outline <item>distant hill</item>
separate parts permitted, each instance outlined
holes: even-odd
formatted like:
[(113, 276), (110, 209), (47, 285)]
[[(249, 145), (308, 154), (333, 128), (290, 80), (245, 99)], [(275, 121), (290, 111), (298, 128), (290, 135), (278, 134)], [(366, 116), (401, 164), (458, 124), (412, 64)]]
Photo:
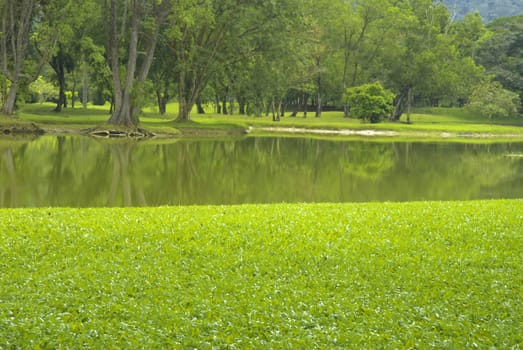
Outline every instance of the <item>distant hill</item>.
[(478, 11), (486, 23), (500, 17), (508, 17), (523, 14), (523, 0), (443, 0), (442, 2), (446, 4), (452, 14), (455, 14), (457, 20), (465, 17), (463, 16), (469, 12)]

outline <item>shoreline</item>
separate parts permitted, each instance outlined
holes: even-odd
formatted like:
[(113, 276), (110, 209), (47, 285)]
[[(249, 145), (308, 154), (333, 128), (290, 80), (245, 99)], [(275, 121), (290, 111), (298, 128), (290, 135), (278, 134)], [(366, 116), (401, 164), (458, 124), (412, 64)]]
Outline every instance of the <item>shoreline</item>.
[(523, 127), (521, 133), (496, 133), (468, 131), (459, 132), (437, 131), (422, 131), (418, 130), (404, 131), (365, 129), (353, 129), (349, 128), (337, 129), (331, 129), (323, 127), (271, 126), (254, 126), (250, 125), (246, 127), (239, 125), (226, 128), (200, 127), (196, 126), (177, 128), (173, 127), (171, 131), (161, 130), (144, 126), (134, 128), (116, 127), (110, 127), (106, 125), (95, 125), (90, 127), (78, 128), (56, 125), (50, 126), (40, 125), (30, 122), (17, 119), (0, 124), (0, 136), (26, 136), (58, 135), (62, 134), (69, 135), (82, 135), (95, 137), (103, 139), (156, 139), (194, 138), (235, 137), (250, 135), (254, 136), (261, 135), (291, 135), (328, 137), (346, 137), (381, 138), (393, 140), (397, 138), (435, 139), (446, 140), (457, 139), (461, 140), (468, 139), (480, 140), (503, 139), (515, 140), (519, 139), (523, 140)]
[(308, 128), (286, 127), (256, 127), (258, 128), (248, 127), (247, 133), (265, 132), (279, 134), (319, 135), (324, 136), (360, 136), (372, 138), (375, 137), (384, 137), (388, 138), (401, 137), (413, 137), (426, 138), (437, 137), (443, 139), (450, 139), (454, 138), (467, 139), (482, 139), (503, 138), (512, 139), (519, 138), (523, 139), (523, 129), (521, 134), (515, 134), (511, 133), (503, 134), (488, 133), (468, 132), (453, 132), (428, 131), (424, 132), (420, 131), (416, 131), (404, 132), (388, 130), (360, 129), (342, 129)]

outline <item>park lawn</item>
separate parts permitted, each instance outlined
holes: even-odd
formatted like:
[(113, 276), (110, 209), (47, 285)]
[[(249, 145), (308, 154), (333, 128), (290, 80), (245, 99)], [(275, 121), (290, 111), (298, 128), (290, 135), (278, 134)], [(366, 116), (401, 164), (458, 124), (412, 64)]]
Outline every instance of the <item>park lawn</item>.
[(523, 249), (523, 200), (490, 201), (339, 204), (290, 204), (183, 207), (70, 209), (64, 208), (0, 209), (0, 348), (13, 349), (67, 348), (184, 349), (245, 349), (450, 348), (520, 348), (523, 344)]
[[(476, 137), (481, 136), (498, 137), (523, 138), (523, 117), (498, 119), (488, 119), (480, 117), (464, 109), (448, 108), (426, 108), (417, 110), (411, 117), (412, 124), (407, 124), (403, 122), (393, 123), (387, 121), (377, 124), (364, 123), (357, 119), (343, 118), (342, 112), (324, 112), (321, 118), (315, 118), (312, 111), (306, 119), (300, 114), (296, 117), (285, 116), (278, 122), (273, 122), (271, 116), (258, 117), (241, 115), (221, 115), (210, 113), (204, 115), (192, 114), (192, 121), (188, 123), (175, 123), (177, 103), (172, 103), (167, 106), (167, 114), (163, 116), (158, 114), (153, 107), (146, 108), (141, 118), (141, 127), (158, 133), (175, 135), (188, 130), (232, 130), (237, 129), (250, 130), (253, 134), (260, 135), (265, 133), (290, 132), (285, 130), (291, 128), (329, 130), (363, 130), (392, 131), (403, 137), (427, 138), (444, 136), (448, 138)], [(29, 104), (23, 107), (18, 114), (20, 120), (34, 123), (51, 132), (74, 132), (103, 125), (109, 119), (108, 106), (91, 106), (86, 110), (81, 108), (67, 109), (60, 113), (52, 112), (53, 105), (48, 103), (42, 104)]]

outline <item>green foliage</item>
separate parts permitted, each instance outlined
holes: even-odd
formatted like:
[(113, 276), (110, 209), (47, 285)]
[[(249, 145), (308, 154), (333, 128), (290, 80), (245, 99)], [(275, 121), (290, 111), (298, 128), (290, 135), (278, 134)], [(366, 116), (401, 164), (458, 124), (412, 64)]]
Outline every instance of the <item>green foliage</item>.
[(518, 94), (504, 89), (500, 83), (496, 82), (486, 82), (486, 83), (476, 86), (473, 90), (469, 100), (468, 108), (488, 118), (495, 118), (512, 117), (517, 115), (520, 104), (520, 99)]
[[(488, 73), (494, 76), (494, 79), (502, 84), (504, 88), (516, 92), (523, 98), (523, 15), (510, 18), (499, 19), (491, 23), (488, 27), (491, 31), (489, 36), (485, 37), (480, 43), (479, 47), (475, 56), (476, 60), (486, 68)], [(523, 105), (518, 105), (519, 111), (523, 110)]]
[(46, 102), (50, 99), (56, 99), (58, 96), (58, 91), (57, 87), (53, 84), (47, 81), (41, 76), (39, 76), (38, 79), (31, 83), (29, 87), (29, 92), (37, 96), (37, 101), (41, 103)]
[(346, 90), (345, 97), (346, 101), (349, 103), (351, 114), (356, 117), (365, 121), (369, 121), (372, 123), (378, 123), (392, 112), (393, 106), (394, 94), (384, 88), (379, 82), (376, 82), (371, 84), (366, 84), (361, 86), (349, 88)]
[(521, 341), (523, 262), (520, 248), (523, 243), (523, 201), (502, 201), (359, 204), (332, 204), (122, 209), (46, 209), (0, 210), (0, 344), (7, 348), (200, 348), (441, 348), (517, 348)]

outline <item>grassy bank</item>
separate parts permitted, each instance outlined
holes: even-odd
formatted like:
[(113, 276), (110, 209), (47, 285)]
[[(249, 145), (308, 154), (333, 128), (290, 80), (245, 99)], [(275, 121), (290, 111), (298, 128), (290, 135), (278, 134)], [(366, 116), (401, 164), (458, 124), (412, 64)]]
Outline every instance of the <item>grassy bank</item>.
[[(175, 123), (176, 103), (168, 105), (167, 115), (162, 116), (155, 112), (153, 108), (145, 109), (141, 119), (141, 127), (165, 135), (174, 135), (185, 134), (191, 136), (200, 133), (207, 135), (238, 134), (238, 130), (247, 130), (258, 135), (280, 133), (298, 133), (316, 130), (337, 131), (351, 130), (360, 131), (392, 132), (396, 136), (414, 138), (463, 138), (494, 137), (523, 138), (523, 118), (485, 119), (463, 109), (435, 108), (421, 109), (411, 116), (412, 124), (384, 122), (377, 124), (363, 123), (358, 119), (343, 118), (342, 112), (324, 112), (321, 118), (315, 118), (312, 112), (307, 119), (300, 114), (296, 117), (285, 116), (278, 122), (273, 122), (270, 116), (257, 117), (241, 115), (220, 115), (212, 113), (201, 115), (193, 113), (191, 123)], [(60, 113), (52, 112), (52, 104), (32, 104), (24, 107), (18, 114), (20, 121), (30, 122), (40, 126), (49, 132), (76, 132), (103, 124), (109, 119), (108, 106), (91, 106), (85, 110), (79, 108), (66, 110)], [(333, 136), (325, 132), (322, 136)]]
[(196, 348), (201, 349), (318, 348), (518, 348), (523, 342), (521, 327), (523, 320), (523, 200), (497, 201), (404, 203), (256, 205), (217, 207), (175, 207), (136, 209), (36, 209), (0, 210), (0, 348)]

